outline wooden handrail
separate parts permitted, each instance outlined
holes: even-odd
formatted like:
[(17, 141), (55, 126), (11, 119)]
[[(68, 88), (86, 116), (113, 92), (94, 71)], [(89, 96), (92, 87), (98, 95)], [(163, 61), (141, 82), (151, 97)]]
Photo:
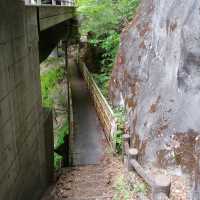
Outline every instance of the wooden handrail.
[(107, 101), (103, 95), (101, 91), (97, 85), (93, 77), (90, 73), (89, 71), (84, 63), (80, 63), (80, 69), (82, 73), (84, 79), (86, 83), (92, 98), (99, 118), (102, 125), (106, 134), (106, 138), (114, 150), (115, 148), (115, 144), (113, 143), (113, 139), (114, 135), (117, 130), (117, 124), (116, 119), (114, 115), (114, 113)]

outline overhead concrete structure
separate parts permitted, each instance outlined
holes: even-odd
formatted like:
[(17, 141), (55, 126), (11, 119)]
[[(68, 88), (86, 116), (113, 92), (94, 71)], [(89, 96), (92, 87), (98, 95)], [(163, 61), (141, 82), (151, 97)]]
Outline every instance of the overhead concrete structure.
[(49, 162), (50, 158), (46, 148), (52, 148), (52, 142), (47, 139), (51, 133), (44, 133), (48, 128), (43, 125), (51, 126), (53, 124), (44, 123), (44, 118), (41, 99), (40, 78), (40, 61), (46, 58), (49, 52), (53, 49), (59, 40), (63, 39), (68, 40), (70, 36), (70, 32), (72, 23), (71, 19), (75, 16), (75, 7), (26, 6), (22, 0), (9, 0), (5, 1), (0, 1), (0, 199), (5, 200), (22, 200), (27, 199), (31, 200), (38, 199), (49, 183)]

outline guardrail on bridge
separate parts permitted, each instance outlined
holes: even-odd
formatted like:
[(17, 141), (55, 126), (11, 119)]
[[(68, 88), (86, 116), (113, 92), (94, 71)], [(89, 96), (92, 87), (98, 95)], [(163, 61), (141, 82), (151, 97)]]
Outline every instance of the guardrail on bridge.
[(60, 6), (58, 5), (63, 6), (75, 6), (75, 0), (25, 0), (25, 4), (28, 5), (50, 5), (54, 6), (56, 5)]

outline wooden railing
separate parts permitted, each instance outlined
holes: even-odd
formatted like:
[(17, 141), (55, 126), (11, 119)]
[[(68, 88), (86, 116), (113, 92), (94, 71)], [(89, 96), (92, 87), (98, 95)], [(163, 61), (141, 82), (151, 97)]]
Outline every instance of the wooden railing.
[(58, 5), (63, 6), (75, 6), (75, 1), (73, 0), (25, 0), (25, 4), (28, 5), (53, 5), (53, 6), (57, 5), (60, 6)]
[(152, 193), (152, 199), (155, 200), (168, 200), (169, 198), (170, 193), (171, 181), (169, 177), (164, 175), (160, 174), (156, 176), (151, 175), (145, 171), (143, 167), (139, 164), (138, 159), (138, 150), (134, 148), (130, 148), (130, 137), (128, 134), (124, 134), (123, 137), (123, 158), (125, 165), (129, 172), (130, 171), (134, 171), (141, 177), (142, 177), (145, 182), (150, 186)]
[(113, 111), (97, 85), (89, 71), (84, 63), (80, 63), (79, 65), (84, 79), (86, 83), (93, 101), (98, 116), (105, 132), (106, 136), (107, 139), (113, 149), (115, 149), (115, 145), (113, 141), (113, 139), (114, 135), (117, 130), (117, 126), (116, 119), (115, 119)]

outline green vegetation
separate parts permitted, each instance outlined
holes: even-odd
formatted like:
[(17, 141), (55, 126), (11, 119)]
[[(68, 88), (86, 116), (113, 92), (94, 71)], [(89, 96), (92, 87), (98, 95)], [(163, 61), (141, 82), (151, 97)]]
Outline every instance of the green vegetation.
[(124, 134), (125, 124), (126, 118), (125, 111), (124, 107), (117, 107), (113, 109), (115, 116), (117, 120), (117, 130), (114, 135), (114, 141), (116, 145), (116, 149), (117, 153), (121, 153), (122, 151), (122, 135)]
[(57, 170), (61, 168), (61, 164), (63, 159), (63, 157), (56, 153), (54, 153), (54, 169)]
[(146, 184), (142, 182), (143, 183), (138, 183), (133, 186), (133, 191), (136, 193), (140, 193), (147, 194), (148, 190), (148, 188), (147, 184)]
[(102, 91), (106, 98), (108, 95), (108, 88), (110, 77), (118, 48), (120, 41), (120, 34), (122, 30), (129, 22), (133, 17), (136, 10), (139, 4), (139, 0), (103, 0), (99, 1), (95, 0), (78, 0), (77, 2), (81, 20), (81, 35), (88, 35), (88, 42), (93, 46), (102, 49), (103, 53), (99, 57), (99, 61), (101, 65), (101, 71), (97, 74), (94, 75), (95, 79), (102, 90)]
[[(55, 102), (59, 103), (60, 104), (64, 107), (66, 106), (66, 102), (65, 101), (66, 97), (62, 94), (61, 90), (58, 86), (59, 83), (64, 79), (65, 75), (65, 70), (62, 65), (61, 63), (62, 59), (58, 58), (48, 58), (45, 62), (42, 69), (43, 71), (41, 75), (41, 80), (42, 100), (43, 106), (49, 108), (53, 109), (54, 107)], [(62, 124), (61, 127), (57, 128), (54, 127), (54, 131), (56, 136), (55, 138), (55, 142), (54, 146), (55, 148), (63, 144), (65, 136), (68, 134), (68, 123), (66, 119)], [(55, 169), (59, 169), (63, 158), (59, 155), (56, 153), (54, 153), (54, 165)], [(58, 102), (54, 100), (57, 98)]]
[(135, 182), (133, 186), (132, 187), (129, 183), (128, 185), (125, 177), (121, 176), (117, 178), (117, 180), (114, 188), (115, 192), (113, 200), (122, 200), (120, 199), (126, 200), (135, 199), (134, 196), (138, 195), (136, 194), (141, 194), (146, 196), (148, 193), (148, 187), (145, 183), (140, 181), (139, 179), (135, 180)]
[(66, 119), (60, 128), (58, 128), (57, 133), (56, 133), (58, 137), (56, 138), (58, 138), (55, 145), (55, 148), (63, 144), (64, 144), (64, 140), (65, 136), (69, 134), (68, 129), (69, 131), (68, 126), (68, 122)]
[(64, 79), (64, 69), (60, 67), (58, 68), (53, 68), (49, 70), (45, 73), (41, 75), (41, 82), (42, 98), (43, 106), (51, 108), (53, 106), (53, 102), (52, 93), (57, 83)]
[[(120, 41), (120, 34), (122, 30), (130, 21), (133, 17), (139, 4), (140, 0), (103, 0), (99, 1), (95, 0), (78, 0), (77, 2), (81, 20), (81, 35), (88, 35), (88, 42), (94, 47), (102, 49), (102, 53), (99, 57), (99, 62), (101, 66), (101, 70), (97, 73), (93, 74), (93, 76), (104, 96), (108, 99), (109, 82), (112, 70), (114, 64)], [(124, 132), (125, 115), (124, 108), (119, 107), (114, 110), (117, 120), (118, 125), (118, 129), (115, 134), (114, 141), (116, 144), (116, 149), (119, 154), (122, 150), (122, 135)]]

